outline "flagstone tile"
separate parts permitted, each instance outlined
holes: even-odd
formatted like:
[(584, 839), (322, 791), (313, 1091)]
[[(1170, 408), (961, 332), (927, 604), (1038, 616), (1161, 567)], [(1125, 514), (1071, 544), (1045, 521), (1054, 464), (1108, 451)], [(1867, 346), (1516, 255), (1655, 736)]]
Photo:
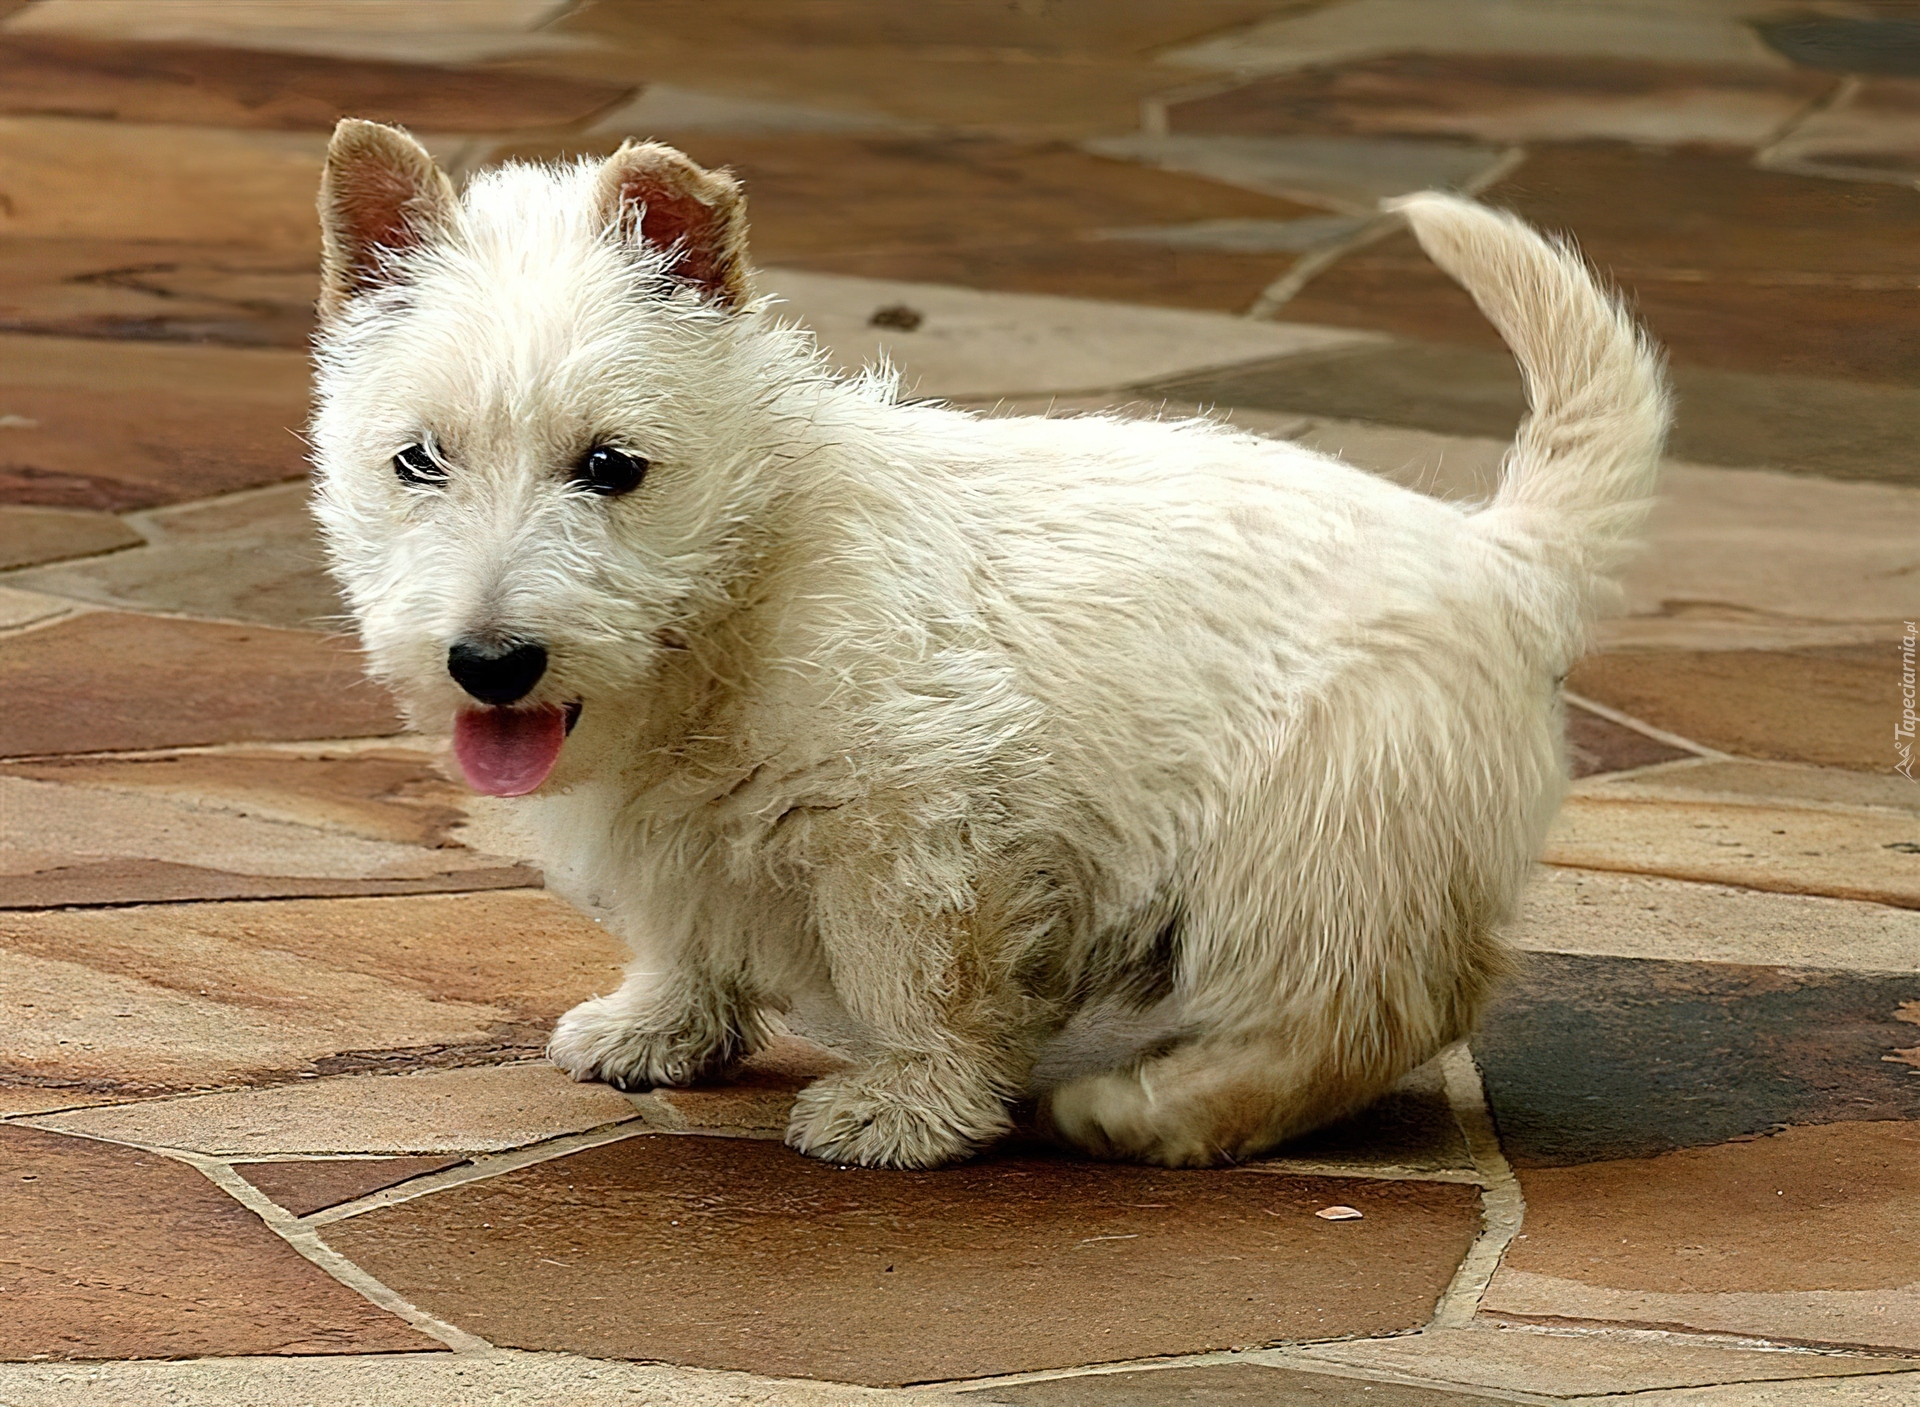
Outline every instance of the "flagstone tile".
[(1896, 680), (1898, 653), (1882, 645), (1849, 645), (1790, 651), (1724, 650), (1654, 650), (1591, 655), (1577, 663), (1566, 679), (1568, 689), (1656, 726), (1723, 751), (1763, 759), (1886, 772), (1896, 765), (1891, 739), (1898, 706)]
[(1482, 1302), (1482, 1313), (1498, 1318), (1619, 1323), (1895, 1350), (1920, 1350), (1920, 1284), (1909, 1249), (1920, 1235), (1920, 1125), (1904, 1122), (1847, 1122), (1814, 1127), (1787, 1127), (1767, 1137), (1675, 1151), (1657, 1157), (1520, 1171), (1528, 1217)]
[(1282, 13), (1242, 30), (1212, 36), (1162, 54), (1166, 63), (1243, 73), (1283, 72), (1308, 65), (1395, 51), (1609, 58), (1784, 68), (1787, 61), (1760, 41), (1737, 8), (1698, 5), (1697, 0), (1675, 0), (1671, 3), (1588, 3), (1573, 7), (1542, 8), (1522, 0), (1349, 0)]
[(312, 307), (318, 292), (318, 251), (258, 250), (226, 243), (0, 236), (0, 331), (84, 337), (275, 346), (305, 351), (313, 329)]
[(188, 506), (156, 513), (144, 521), (153, 528), (151, 544), (110, 558), (63, 563), (18, 574), (8, 580), (22, 587), (106, 605), (302, 629), (320, 629), (347, 621), (347, 609), (326, 570), (318, 529), (308, 509), (310, 490), (305, 480), (243, 494), (239, 502), (216, 500), (217, 507)]
[(1685, 767), (1665, 768), (1636, 777), (1604, 778), (1584, 783), (1577, 791), (1587, 795), (1652, 799), (1705, 800), (1750, 804), (1780, 803), (1884, 811), (1920, 820), (1920, 786), (1896, 775), (1793, 764), (1724, 759), (1696, 761)]
[(300, 1218), (424, 1175), (461, 1165), (465, 1160), (457, 1155), (365, 1158), (330, 1158), (238, 1163), (233, 1169), (282, 1208)]
[(629, 96), (633, 88), (586, 79), (327, 57), (176, 43), (135, 42), (52, 33), (19, 33), (0, 36), (0, 110), (27, 115), (55, 111), (129, 123), (167, 123), (227, 128), (329, 131), (340, 117), (351, 116), (438, 132), (489, 132), (572, 125), (589, 120)]
[[(1586, 254), (1625, 289), (1641, 317), (1678, 364), (1751, 374), (1916, 385), (1920, 370), (1912, 351), (1920, 310), (1905, 293), (1920, 279), (1920, 259), (1906, 233), (1920, 216), (1920, 189), (1890, 184), (1839, 182), (1755, 167), (1736, 153), (1604, 143), (1542, 145), (1483, 197), (1547, 228), (1572, 234)], [(1286, 316), (1379, 328), (1410, 336), (1491, 346), (1491, 333), (1468, 299), (1426, 261), (1409, 236), (1397, 236), (1351, 254), (1314, 280), (1287, 308)]]
[(0, 586), (0, 630), (15, 630), (73, 613), (80, 608), (73, 601)]
[(1300, 1357), (1451, 1384), (1562, 1397), (1635, 1393), (1716, 1384), (1770, 1382), (1896, 1373), (1907, 1364), (1882, 1357), (1736, 1347), (1589, 1333), (1575, 1335), (1505, 1328), (1483, 1321), (1467, 1329), (1435, 1330), (1397, 1338), (1311, 1346), (1294, 1352)]
[(471, 793), (446, 779), (430, 753), (410, 748), (378, 745), (351, 750), (239, 748), (225, 751), (172, 753), (131, 757), (59, 757), (0, 763), (0, 778), (19, 778), (92, 791), (164, 798), (178, 804), (328, 830), (366, 840), (434, 849), (458, 849)]
[(795, 1095), (815, 1079), (847, 1068), (848, 1061), (821, 1046), (797, 1036), (783, 1036), (722, 1078), (703, 1085), (684, 1088), (655, 1088), (651, 1097), (671, 1110), (678, 1127), (749, 1132), (768, 1137), (784, 1137)]
[(0, 913), (0, 948), (17, 972), (8, 979), (8, 1064), (15, 1082), (139, 1092), (318, 1074), (455, 1065), (539, 1052), (556, 1017), (578, 1001), (618, 985), (626, 953), (602, 928), (543, 891), (506, 891), (359, 899), (252, 901)]
[(1501, 143), (1610, 139), (1658, 143), (1703, 143), (1758, 147), (1837, 81), (1805, 71), (1663, 62), (1659, 60), (1537, 54), (1411, 52), (1303, 68), (1166, 105), (1168, 127), (1179, 134), (1437, 136)]
[(294, 1154), (446, 1154), (504, 1150), (637, 1118), (633, 1102), (604, 1085), (577, 1085), (550, 1064), (539, 1061), (386, 1075), (345, 1075), (229, 1092), (100, 1107), (38, 1117), (34, 1126), (96, 1138), (181, 1149), (221, 1157), (269, 1158)]
[[(365, 1214), (327, 1227), (325, 1240), (407, 1298), (499, 1344), (879, 1384), (998, 1374), (1422, 1323), (1478, 1226), (1477, 1194), (1462, 1185), (1171, 1171), (1008, 1156), (925, 1174), (828, 1167), (767, 1140), (638, 1136)], [(1336, 1200), (1362, 1209), (1364, 1220), (1326, 1223), (1312, 1213)]]
[(0, 722), (0, 756), (140, 749), (243, 741), (372, 736), (399, 732), (400, 722), (384, 691), (362, 678), (357, 651), (341, 639), (294, 631), (97, 612), (60, 620), (0, 641), (0, 682), (12, 704)]
[(0, 1320), (0, 1359), (166, 1358), (232, 1354), (309, 1354), (436, 1351), (442, 1347), (326, 1275), (195, 1170), (154, 1155), (8, 1125), (0, 1128), (0, 1219), (9, 1228), (0, 1265), (10, 1309)]
[(414, 1407), (475, 1407), (479, 1404), (536, 1404), (557, 1407), (799, 1407), (954, 1407), (955, 1398), (916, 1390), (900, 1392), (692, 1370), (651, 1363), (624, 1363), (564, 1354), (495, 1351), (480, 1354), (342, 1354), (308, 1357), (194, 1359), (182, 1362), (136, 1361), (84, 1364), (0, 1364), (0, 1392), (13, 1407), (68, 1407), (78, 1392), (124, 1407), (168, 1407), (190, 1401), (194, 1407), (262, 1407), (268, 1403), (297, 1403), (302, 1407), (359, 1407), (391, 1403)]
[(1920, 973), (1920, 914), (1872, 902), (1764, 892), (1643, 875), (1549, 867), (1541, 867), (1522, 898), (1519, 913), (1502, 935), (1511, 946), (1528, 951), (1891, 973)]
[[(18, 773), (0, 776), (0, 807), (11, 821), (10, 834), (0, 839), (1, 908), (35, 908), (220, 898), (431, 892), (441, 890), (520, 888), (539, 884), (539, 872), (446, 838), (438, 845), (366, 837), (337, 826), (273, 815), (273, 802), (255, 810), (241, 797), (182, 797), (108, 785), (78, 785)], [(291, 757), (280, 764), (283, 784), (296, 787), (303, 772), (325, 781), (328, 764), (303, 768)], [(158, 771), (159, 762), (106, 761), (108, 775)], [(56, 762), (25, 771), (86, 776), (96, 769)]]
[[(1465, 344), (1471, 339), (1457, 335), (1455, 341), (1395, 341), (1318, 357), (1232, 364), (1136, 386), (1138, 393), (1180, 401), (1411, 427), (1458, 437), (1510, 438), (1526, 408), (1516, 368), (1508, 352)], [(1680, 460), (1920, 488), (1920, 476), (1905, 449), (1920, 411), (1920, 389), (1812, 377), (1768, 376), (1679, 365), (1670, 369), (1679, 408), (1669, 449)], [(1392, 319), (1373, 317), (1367, 299), (1345, 288), (1315, 298), (1318, 280), (1282, 310), (1292, 323), (1375, 330)], [(1456, 317), (1449, 312), (1450, 332), (1458, 335), (1471, 317), (1487, 339), (1494, 335), (1470, 304)], [(1345, 260), (1324, 278), (1340, 278)]]
[(1770, 168), (1849, 179), (1869, 179), (1911, 183), (1920, 173), (1920, 79), (1870, 78), (1853, 85), (1839, 100), (1808, 116), (1763, 155), (1764, 164)]
[(0, 1083), (0, 1118), (40, 1114), (114, 1101), (118, 1096), (91, 1091), (78, 1087), (6, 1085)]
[(1637, 873), (1771, 891), (1870, 901), (1911, 910), (1920, 908), (1920, 855), (1915, 854), (1915, 818), (1893, 812), (1684, 799), (1637, 794), (1625, 785), (1577, 792), (1568, 797), (1551, 829), (1544, 854), (1547, 863), (1584, 869)]
[(1507, 1156), (1519, 1168), (1554, 1167), (1637, 1158), (1767, 1133), (1783, 1125), (1920, 1120), (1920, 1082), (1899, 1052), (1915, 1047), (1914, 1003), (1920, 999), (1920, 976), (1542, 953), (1521, 955), (1516, 974), (1495, 997), (1472, 1044)]
[[(1289, 323), (1259, 323), (1215, 313), (967, 289), (783, 269), (763, 270), (760, 289), (783, 299), (782, 313), (813, 329), (834, 364), (851, 371), (886, 355), (899, 370), (907, 393), (923, 397), (991, 399), (1009, 393), (1024, 395), (1085, 392), (1156, 379), (1180, 369), (1253, 357), (1278, 357), (1364, 344), (1364, 337)], [(873, 325), (875, 312), (902, 305), (922, 315), (913, 329)]]
[(1471, 189), (1494, 172), (1505, 155), (1496, 147), (1443, 141), (1341, 136), (1262, 136), (1141, 133), (1093, 138), (1082, 145), (1096, 154), (1137, 162), (1162, 171), (1202, 177), (1231, 187), (1320, 204), (1347, 215), (1373, 216), (1381, 199), (1423, 189)]
[(1261, 1407), (1277, 1403), (1298, 1407), (1468, 1407), (1496, 1401), (1477, 1393), (1365, 1380), (1355, 1377), (1248, 1363), (1234, 1363), (1080, 1375), (968, 1390), (962, 1401), (1006, 1407), (1106, 1407), (1119, 1402), (1134, 1407)]
[(0, 231), (29, 236), (218, 241), (278, 249), (310, 250), (319, 237), (313, 203), (327, 139), (321, 134), (133, 124), (68, 117), (0, 116), (0, 162), (7, 168), (9, 204)]
[(1888, 6), (1888, 15), (1829, 15), (1811, 14), (1757, 19), (1755, 28), (1770, 46), (1798, 65), (1844, 73), (1893, 74), (1920, 77), (1920, 24), (1902, 7)]
[(424, 7), (412, 0), (352, 0), (288, 5), (275, 0), (170, 0), (159, 8), (140, 0), (41, 0), (6, 23), (13, 33), (89, 35), (108, 39), (190, 43), (409, 62), (458, 63), (575, 46), (533, 31), (562, 12), (561, 0), (460, 0), (456, 8)]
[(1659, 741), (1633, 729), (1573, 704), (1565, 707), (1567, 749), (1572, 776), (1579, 778), (1639, 768), (1687, 758), (1695, 754)]
[(0, 507), (0, 570), (99, 554), (143, 543), (141, 535), (111, 514), (90, 511), (9, 507)]
[[(1323, 208), (1087, 154), (1063, 143), (884, 135), (694, 133), (683, 139), (691, 155), (708, 164), (727, 164), (745, 184), (752, 209), (754, 253), (764, 264), (982, 288), (1240, 311), (1295, 261), (1296, 252), (1245, 253), (1165, 248), (1100, 237), (1107, 228), (1231, 218), (1282, 220), (1326, 214)], [(548, 157), (564, 153), (605, 154), (618, 142), (611, 138), (504, 146), (494, 156)]]
[(303, 477), (307, 469), (296, 430), (307, 420), (308, 364), (305, 355), (291, 351), (0, 335), (0, 502), (118, 511), (189, 499)]

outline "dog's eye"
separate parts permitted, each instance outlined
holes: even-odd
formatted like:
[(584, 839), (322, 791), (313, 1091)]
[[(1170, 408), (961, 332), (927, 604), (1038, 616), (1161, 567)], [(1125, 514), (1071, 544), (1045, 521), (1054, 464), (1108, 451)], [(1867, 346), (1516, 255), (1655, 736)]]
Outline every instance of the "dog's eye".
[(447, 477), (445, 468), (436, 461), (425, 446), (416, 444), (405, 449), (395, 456), (392, 462), (397, 477), (404, 483), (417, 486), (437, 487), (444, 484)]
[(606, 446), (597, 446), (588, 452), (578, 464), (573, 475), (573, 482), (586, 491), (603, 496), (617, 496), (630, 492), (639, 486), (649, 468), (649, 460)]

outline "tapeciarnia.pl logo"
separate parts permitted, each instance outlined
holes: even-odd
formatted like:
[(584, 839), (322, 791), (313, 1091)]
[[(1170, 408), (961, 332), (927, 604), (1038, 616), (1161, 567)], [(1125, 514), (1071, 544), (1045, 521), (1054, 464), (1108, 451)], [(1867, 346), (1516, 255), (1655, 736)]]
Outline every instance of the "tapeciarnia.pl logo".
[(1901, 711), (1895, 726), (1895, 749), (1899, 759), (1895, 769), (1910, 781), (1916, 780), (1913, 770), (1913, 751), (1916, 728), (1916, 637), (1916, 622), (1907, 620), (1901, 646), (1902, 669), (1900, 677)]

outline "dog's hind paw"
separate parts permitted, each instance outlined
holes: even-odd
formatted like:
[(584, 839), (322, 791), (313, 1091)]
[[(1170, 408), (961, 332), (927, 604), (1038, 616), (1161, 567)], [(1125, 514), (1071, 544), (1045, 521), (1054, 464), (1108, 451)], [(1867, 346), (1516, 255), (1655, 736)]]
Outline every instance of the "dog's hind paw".
[(1013, 1127), (1004, 1102), (989, 1080), (960, 1066), (923, 1059), (889, 1058), (863, 1069), (818, 1080), (799, 1093), (791, 1114), (785, 1142), (799, 1151), (832, 1163), (902, 1169), (931, 1168), (963, 1158), (1005, 1135)]
[(642, 1090), (660, 1086), (682, 1086), (721, 1072), (751, 1053), (750, 1037), (713, 1022), (696, 1020), (677, 1029), (657, 1029), (653, 1023), (639, 1019), (617, 993), (583, 1002), (566, 1013), (557, 1024), (546, 1050), (549, 1058), (577, 1082), (602, 1081), (621, 1090)]

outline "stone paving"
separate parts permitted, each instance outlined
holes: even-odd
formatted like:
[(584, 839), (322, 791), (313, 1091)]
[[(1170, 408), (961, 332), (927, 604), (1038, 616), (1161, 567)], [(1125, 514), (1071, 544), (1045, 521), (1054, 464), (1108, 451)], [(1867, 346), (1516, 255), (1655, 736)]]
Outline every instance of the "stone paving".
[[(1920, 7), (1835, 1), (1790, 13), (1758, 0), (962, 0), (769, 5), (742, 0), (0, 0), (0, 1027), (0, 1403), (719, 1403), (1288, 1404), (1459, 1407), (1508, 1402), (1886, 1407), (1920, 1402), (1920, 786), (1898, 770), (1901, 645), (1920, 606)], [(539, 1057), (555, 1016), (618, 980), (618, 945), (540, 887), (499, 818), (462, 792), (359, 672), (305, 514), (301, 438), (317, 242), (311, 203), (327, 129), (344, 113), (409, 124), (457, 177), (504, 158), (606, 152), (628, 135), (658, 135), (746, 179), (762, 280), (847, 368), (889, 354), (917, 393), (1000, 413), (1212, 411), (1448, 498), (1484, 494), (1521, 405), (1515, 371), (1479, 317), (1374, 204), (1403, 190), (1451, 184), (1577, 236), (1669, 347), (1680, 408), (1664, 499), (1616, 620), (1567, 682), (1575, 787), (1512, 936), (1518, 966), (1480, 1031), (1364, 1113), (1249, 1166), (1202, 1173), (1087, 1164), (1019, 1146), (937, 1174), (831, 1169), (778, 1143), (793, 1093), (838, 1057), (789, 1037), (723, 1086), (630, 1094), (570, 1083)]]

